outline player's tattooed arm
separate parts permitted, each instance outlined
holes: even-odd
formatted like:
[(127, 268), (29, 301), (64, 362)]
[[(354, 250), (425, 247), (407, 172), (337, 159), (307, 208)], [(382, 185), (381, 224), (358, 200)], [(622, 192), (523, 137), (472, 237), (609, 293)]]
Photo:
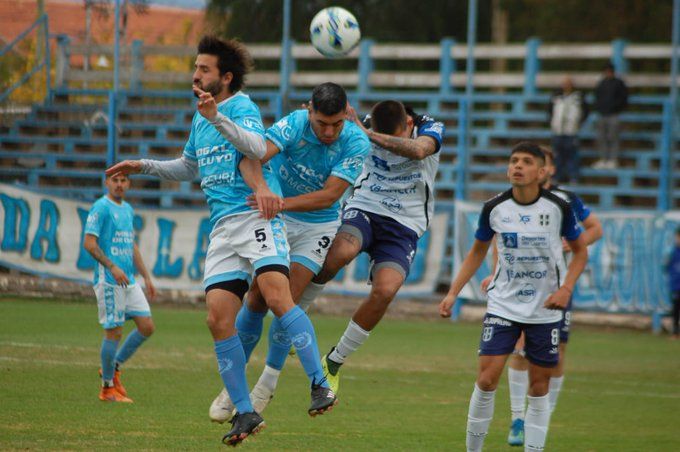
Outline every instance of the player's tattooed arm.
[(118, 284), (124, 287), (128, 285), (129, 281), (125, 273), (110, 260), (101, 249), (98, 244), (98, 240), (96, 236), (91, 234), (86, 234), (83, 247), (91, 254), (94, 259), (108, 269)]
[(426, 136), (422, 136), (414, 139), (395, 136), (369, 131), (368, 136), (371, 141), (386, 150), (400, 156), (416, 160), (421, 160), (435, 153), (436, 149), (436, 144), (433, 138)]
[(381, 147), (397, 155), (416, 160), (421, 160), (435, 153), (437, 149), (437, 144), (434, 138), (427, 136), (421, 136), (414, 139), (412, 138), (400, 137), (376, 132), (366, 128), (359, 118), (357, 112), (349, 103), (346, 109), (346, 115), (348, 120), (353, 122), (368, 136), (369, 140)]

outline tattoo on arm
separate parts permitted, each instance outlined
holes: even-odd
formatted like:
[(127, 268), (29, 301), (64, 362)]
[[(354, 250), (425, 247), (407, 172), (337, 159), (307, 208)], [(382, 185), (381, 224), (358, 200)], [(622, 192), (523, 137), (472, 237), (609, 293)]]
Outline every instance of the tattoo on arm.
[(378, 133), (374, 133), (370, 135), (371, 141), (372, 141), (387, 150), (397, 155), (412, 159), (418, 159), (423, 158), (431, 154), (434, 151), (425, 142), (410, 138), (404, 138)]
[(109, 270), (114, 266), (112, 261), (107, 257), (97, 244), (90, 252), (91, 256)]

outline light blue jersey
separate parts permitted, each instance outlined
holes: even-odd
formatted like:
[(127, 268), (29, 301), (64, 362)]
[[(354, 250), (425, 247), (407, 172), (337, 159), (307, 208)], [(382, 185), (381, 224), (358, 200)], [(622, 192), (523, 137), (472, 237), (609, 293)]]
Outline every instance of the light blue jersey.
[[(307, 110), (297, 110), (280, 120), (267, 130), (266, 137), (282, 151), (272, 159), (273, 172), (277, 175), (284, 198), (321, 190), (330, 175), (343, 179), (352, 185), (362, 170), (364, 158), (370, 152), (370, 143), (367, 137), (359, 127), (350, 121), (346, 121), (338, 139), (329, 146), (320, 142), (312, 129)], [(304, 222), (317, 223), (335, 221), (339, 215), (339, 200), (328, 208), (307, 212), (286, 212), (286, 215)]]
[[(222, 217), (252, 210), (246, 203), (246, 197), (253, 193), (244, 180), (238, 168), (241, 161), (244, 157), (210, 122), (197, 112), (193, 118), (190, 136), (184, 150), (184, 157), (197, 162), (201, 179), (201, 187), (205, 194), (210, 210), (210, 220), (213, 227)], [(217, 104), (218, 111), (230, 119), (237, 125), (245, 130), (259, 134), (264, 137), (264, 130), (259, 109), (255, 103), (246, 95), (239, 91), (229, 98)], [(280, 189), (269, 165), (263, 165), (263, 175), (272, 192), (280, 195)]]
[[(98, 237), (98, 245), (107, 257), (124, 272), (129, 281), (129, 285), (135, 284), (134, 274), (135, 270), (133, 256), (135, 234), (133, 227), (134, 212), (131, 206), (124, 201), (119, 205), (106, 195), (95, 202), (89, 212), (85, 228), (85, 233)], [(109, 270), (99, 263), (95, 266), (94, 279), (94, 285), (102, 283), (117, 285), (116, 281)]]

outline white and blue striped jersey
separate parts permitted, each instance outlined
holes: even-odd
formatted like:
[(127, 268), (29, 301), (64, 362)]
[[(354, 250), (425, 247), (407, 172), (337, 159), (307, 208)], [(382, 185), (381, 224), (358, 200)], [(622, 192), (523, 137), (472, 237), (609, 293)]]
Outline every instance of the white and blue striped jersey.
[[(238, 168), (243, 156), (230, 142), (223, 137), (213, 124), (197, 112), (193, 117), (190, 135), (182, 156), (197, 163), (202, 186), (210, 211), (210, 220), (213, 228), (220, 218), (252, 210), (246, 203), (246, 198), (253, 192), (244, 180)], [(264, 137), (264, 130), (259, 109), (255, 103), (246, 95), (239, 91), (217, 105), (218, 111), (230, 119), (238, 126), (250, 132), (257, 133)], [(265, 180), (274, 193), (280, 194), (280, 190), (268, 163), (262, 169)]]
[[(311, 126), (307, 110), (297, 110), (282, 118), (266, 131), (266, 137), (281, 150), (271, 161), (273, 171), (278, 178), (283, 196), (290, 197), (321, 190), (330, 176), (334, 176), (344, 180), (352, 185), (361, 171), (364, 160), (370, 149), (370, 143), (366, 135), (355, 123), (345, 120), (342, 130), (337, 140), (328, 146), (319, 141)], [(308, 212), (286, 212), (286, 215), (303, 222), (314, 223), (323, 223), (333, 221), (339, 217), (340, 203), (337, 201), (327, 208)]]
[(365, 162), (362, 174), (358, 178), (352, 196), (348, 199), (346, 208), (355, 208), (391, 218), (422, 236), (427, 229), (434, 212), (434, 182), (438, 170), (440, 151), (444, 133), (444, 124), (426, 116), (412, 115), (414, 122), (413, 139), (427, 135), (436, 141), (436, 152), (420, 161), (400, 156), (373, 144), (370, 155)]
[[(110, 260), (126, 274), (130, 285), (136, 284), (134, 276), (135, 271), (133, 255), (135, 234), (133, 226), (134, 212), (129, 203), (123, 201), (120, 205), (105, 195), (96, 201), (91, 208), (86, 221), (85, 234), (89, 234), (97, 237), (99, 247)], [(102, 283), (114, 285), (118, 284), (110, 271), (98, 262), (94, 270), (94, 285)]]
[(546, 309), (543, 305), (547, 298), (561, 286), (567, 271), (566, 263), (562, 249), (562, 236), (571, 241), (577, 239), (581, 232), (572, 207), (562, 198), (546, 190), (541, 190), (539, 198), (528, 204), (521, 204), (513, 198), (511, 189), (498, 195), (485, 203), (480, 216), (475, 238), (482, 241), (489, 241), (497, 234), (498, 261), (493, 279), (488, 289), (488, 313), (521, 323), (546, 323), (557, 322), (562, 319), (562, 311)]

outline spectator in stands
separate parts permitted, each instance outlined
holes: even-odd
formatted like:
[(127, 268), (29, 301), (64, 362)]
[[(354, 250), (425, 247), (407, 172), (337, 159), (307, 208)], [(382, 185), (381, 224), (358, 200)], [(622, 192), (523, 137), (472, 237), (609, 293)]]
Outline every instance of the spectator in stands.
[(677, 228), (675, 235), (675, 243), (666, 266), (669, 277), (673, 316), (672, 333), (672, 339), (680, 339), (680, 228)]
[(565, 77), (560, 90), (553, 95), (549, 106), (548, 117), (553, 135), (552, 140), (552, 146), (556, 154), (556, 166), (557, 170), (556, 179), (560, 182), (574, 182), (578, 179), (579, 165), (578, 134), (579, 130), (589, 113), (589, 108), (585, 100), (583, 93), (574, 89), (573, 80), (569, 77)]
[(614, 169), (618, 166), (619, 138), (620, 127), (619, 114), (626, 108), (628, 101), (628, 95), (627, 88), (622, 79), (615, 77), (615, 69), (613, 63), (607, 63), (604, 68), (604, 76), (595, 89), (595, 108), (601, 115), (598, 125), (598, 145), (601, 157), (592, 167), (600, 169)]

